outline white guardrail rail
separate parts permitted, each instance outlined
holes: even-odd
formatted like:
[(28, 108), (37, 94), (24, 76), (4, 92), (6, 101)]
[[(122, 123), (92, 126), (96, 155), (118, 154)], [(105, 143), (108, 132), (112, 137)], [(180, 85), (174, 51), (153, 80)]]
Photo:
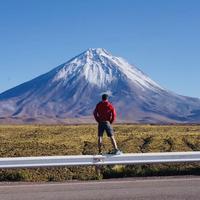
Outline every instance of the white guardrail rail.
[(84, 166), (91, 165), (95, 166), (102, 165), (109, 165), (122, 164), (122, 165), (156, 163), (189, 162), (200, 162), (200, 151), (195, 151), (193, 152), (175, 152), (153, 153), (136, 153), (117, 155), (106, 154), (104, 155), (84, 155), (62, 156), (55, 156), (33, 157), (20, 157), (0, 158), (0, 169), (11, 168), (29, 168), (48, 167), (71, 166)]

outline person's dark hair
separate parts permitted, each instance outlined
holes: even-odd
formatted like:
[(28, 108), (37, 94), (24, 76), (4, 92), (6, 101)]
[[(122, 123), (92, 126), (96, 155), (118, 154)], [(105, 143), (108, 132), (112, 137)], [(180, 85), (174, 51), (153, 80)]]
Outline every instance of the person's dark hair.
[(107, 94), (103, 94), (102, 96), (102, 100), (107, 100), (108, 99), (108, 95)]

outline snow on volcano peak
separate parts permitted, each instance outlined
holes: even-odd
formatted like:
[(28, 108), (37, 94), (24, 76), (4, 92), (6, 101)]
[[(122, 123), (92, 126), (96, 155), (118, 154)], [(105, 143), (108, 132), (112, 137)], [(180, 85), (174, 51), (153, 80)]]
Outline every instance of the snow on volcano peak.
[(54, 79), (56, 81), (64, 80), (65, 83), (69, 81), (75, 77), (84, 77), (86, 81), (92, 84), (96, 85), (101, 88), (107, 85), (118, 78), (124, 76), (128, 78), (132, 82), (139, 87), (143, 89), (154, 89), (152, 90), (163, 89), (137, 68), (130, 64), (122, 58), (113, 56), (104, 49), (102, 48), (91, 48), (69, 61), (59, 70)]

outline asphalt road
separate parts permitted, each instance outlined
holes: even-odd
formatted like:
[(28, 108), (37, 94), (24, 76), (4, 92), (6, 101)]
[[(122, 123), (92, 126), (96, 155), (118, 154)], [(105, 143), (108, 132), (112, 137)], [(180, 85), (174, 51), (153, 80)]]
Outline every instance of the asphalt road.
[(19, 183), (0, 183), (0, 200), (101, 200), (131, 200), (129, 199), (145, 200), (200, 200), (200, 177), (172, 177), (170, 178), (154, 178), (142, 179), (138, 178), (130, 179), (119, 179), (104, 181), (77, 182), (57, 183), (41, 184)]

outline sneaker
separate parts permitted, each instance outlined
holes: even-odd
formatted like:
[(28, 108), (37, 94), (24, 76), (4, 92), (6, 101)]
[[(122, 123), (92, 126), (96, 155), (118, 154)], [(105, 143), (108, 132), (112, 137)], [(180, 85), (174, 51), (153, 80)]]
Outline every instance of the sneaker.
[(103, 154), (102, 150), (99, 150), (99, 153), (97, 154), (102, 155)]
[(118, 149), (116, 149), (115, 152), (116, 155), (120, 155), (124, 153)]
[(120, 155), (124, 153), (118, 149), (114, 149), (112, 152), (112, 154), (116, 155)]

